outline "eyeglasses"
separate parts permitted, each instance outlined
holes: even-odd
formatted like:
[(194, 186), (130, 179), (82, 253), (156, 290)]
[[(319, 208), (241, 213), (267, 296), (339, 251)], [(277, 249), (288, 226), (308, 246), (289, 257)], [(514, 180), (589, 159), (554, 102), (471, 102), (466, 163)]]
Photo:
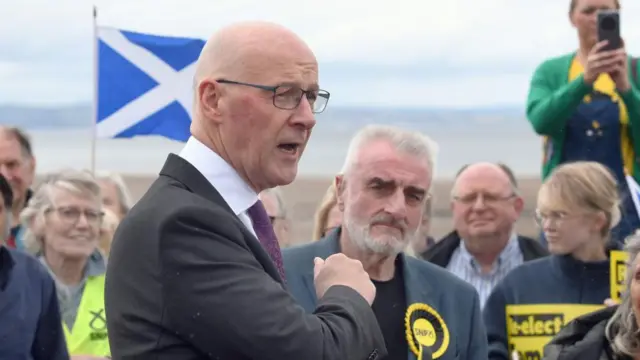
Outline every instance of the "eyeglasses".
[(560, 226), (564, 222), (573, 217), (580, 216), (577, 214), (571, 215), (564, 212), (553, 211), (547, 213), (539, 211), (541, 210), (536, 210), (535, 215), (535, 219), (536, 223), (539, 227), (543, 227), (544, 223), (548, 221), (556, 226)]
[(83, 214), (88, 224), (95, 226), (100, 225), (102, 221), (104, 214), (102, 211), (100, 211), (89, 209), (82, 209), (75, 207), (58, 207), (54, 208), (50, 208), (47, 212), (54, 211), (58, 214), (60, 219), (64, 222), (70, 225), (75, 225)]
[(313, 113), (321, 113), (326, 109), (330, 96), (328, 91), (317, 89), (305, 90), (293, 85), (288, 85), (268, 86), (234, 81), (223, 79), (218, 79), (217, 82), (223, 84), (230, 84), (251, 87), (271, 92), (273, 92), (273, 105), (277, 108), (285, 110), (292, 110), (297, 108), (301, 102), (302, 97), (305, 96), (310, 104)]
[(479, 197), (481, 198), (483, 203), (488, 206), (495, 205), (501, 202), (509, 200), (515, 197), (515, 194), (511, 194), (506, 196), (486, 193), (473, 193), (468, 195), (460, 196), (453, 196), (453, 199), (458, 202), (462, 203), (466, 205), (471, 205), (477, 202)]

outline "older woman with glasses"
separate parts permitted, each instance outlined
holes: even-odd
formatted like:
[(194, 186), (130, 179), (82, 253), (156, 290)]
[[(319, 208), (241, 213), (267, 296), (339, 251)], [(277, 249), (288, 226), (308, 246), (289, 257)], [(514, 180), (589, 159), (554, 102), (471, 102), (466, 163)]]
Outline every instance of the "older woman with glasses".
[[(518, 352), (526, 352), (530, 349), (513, 348), (507, 334), (521, 328), (526, 328), (529, 323), (515, 323), (518, 318), (529, 318), (514, 311), (512, 315), (507, 315), (514, 305), (528, 305), (549, 306), (559, 312), (561, 306), (579, 311), (593, 311), (593, 307), (585, 307), (581, 305), (603, 306), (610, 293), (610, 266), (608, 245), (616, 243), (610, 241), (611, 230), (618, 222), (620, 218), (618, 187), (615, 177), (605, 166), (596, 162), (576, 162), (562, 165), (555, 169), (542, 185), (538, 194), (537, 218), (549, 243), (550, 256), (528, 262), (513, 270), (494, 288), (487, 301), (483, 314), (487, 330), (489, 345), (489, 359), (509, 360), (514, 350)], [(507, 323), (512, 327), (507, 329)], [(541, 353), (542, 348), (536, 350)]]
[(55, 281), (60, 310), (68, 348), (72, 358), (81, 359), (92, 358), (96, 359), (107, 358), (110, 352), (106, 326), (104, 304), (104, 289), (106, 266), (104, 258), (98, 249), (98, 244), (103, 215), (100, 187), (90, 173), (69, 170), (60, 172), (46, 178), (41, 184), (22, 213), (21, 219), (25, 227), (24, 239), (27, 250), (36, 256), (49, 271)]

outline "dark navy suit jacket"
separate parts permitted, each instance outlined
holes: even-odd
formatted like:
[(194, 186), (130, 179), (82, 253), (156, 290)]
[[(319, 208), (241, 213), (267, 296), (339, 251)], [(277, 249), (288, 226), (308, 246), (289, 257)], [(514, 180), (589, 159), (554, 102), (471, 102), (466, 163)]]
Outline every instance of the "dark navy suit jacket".
[[(425, 304), (433, 308), (443, 319), (449, 331), (449, 344), (446, 350), (437, 360), (488, 360), (488, 348), (485, 328), (483, 324), (478, 295), (473, 287), (441, 267), (422, 260), (400, 254), (404, 270), (405, 292), (408, 306), (415, 303)], [(339, 228), (316, 242), (283, 249), (283, 256), (289, 291), (307, 312), (311, 313), (316, 309), (317, 301), (313, 277), (314, 257), (325, 259), (331, 255), (340, 252), (339, 238), (340, 230)], [(416, 360), (414, 353), (409, 349), (408, 360)]]

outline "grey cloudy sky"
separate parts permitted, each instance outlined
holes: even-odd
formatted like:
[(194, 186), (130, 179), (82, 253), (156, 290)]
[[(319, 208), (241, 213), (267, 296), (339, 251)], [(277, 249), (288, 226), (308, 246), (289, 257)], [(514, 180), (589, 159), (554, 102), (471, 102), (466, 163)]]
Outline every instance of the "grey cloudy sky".
[[(567, 17), (569, 0), (396, 0), (392, 1), (368, 0), (97, 0), (99, 24), (148, 33), (206, 38), (219, 27), (235, 21), (260, 19), (279, 22), (300, 34), (314, 50), (320, 62), (321, 86), (332, 92), (332, 104), (357, 105), (460, 107), (520, 105), (524, 102), (531, 72), (543, 58), (574, 50), (577, 39)], [(85, 0), (3, 0), (0, 15), (0, 103), (60, 105), (90, 101), (92, 97), (92, 30), (91, 3)], [(640, 22), (632, 23), (633, 18), (640, 18), (640, 1), (623, 1), (622, 29), (629, 53), (640, 54)]]

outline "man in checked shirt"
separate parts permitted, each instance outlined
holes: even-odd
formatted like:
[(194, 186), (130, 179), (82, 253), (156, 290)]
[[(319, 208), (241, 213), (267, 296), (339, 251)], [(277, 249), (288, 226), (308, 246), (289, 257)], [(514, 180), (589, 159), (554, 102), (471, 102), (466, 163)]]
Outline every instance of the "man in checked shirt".
[(548, 255), (547, 250), (536, 240), (518, 235), (515, 231), (515, 226), (524, 206), (523, 200), (519, 193), (516, 179), (511, 170), (504, 164), (484, 163), (476, 163), (469, 165), (465, 165), (458, 173), (453, 186), (451, 197), (451, 205), (455, 230), (431, 247), (424, 255), (424, 259), (446, 268), (454, 274), (474, 286), (479, 294), (482, 309), (492, 289), (508, 272), (524, 262)]

